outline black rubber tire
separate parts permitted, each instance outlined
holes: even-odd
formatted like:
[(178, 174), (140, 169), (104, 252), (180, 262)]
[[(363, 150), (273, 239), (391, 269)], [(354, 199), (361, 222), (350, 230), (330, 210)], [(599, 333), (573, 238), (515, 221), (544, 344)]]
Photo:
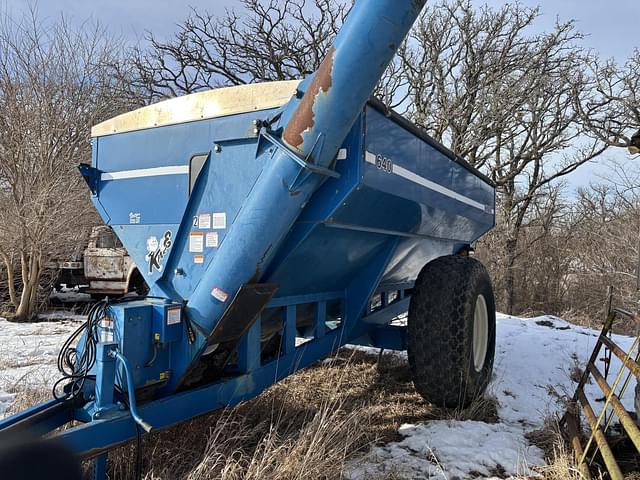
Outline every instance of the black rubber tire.
[[(463, 408), (483, 393), (491, 378), (495, 349), (495, 303), (490, 278), (484, 266), (476, 259), (456, 255), (440, 257), (424, 266), (415, 283), (408, 314), (408, 357), (415, 389), (430, 403), (447, 408)], [(483, 364), (479, 372), (474, 366), (473, 347), (474, 314), (477, 298), (481, 293), (484, 297), (487, 308), (487, 346)]]
[(136, 268), (132, 273), (129, 283), (127, 293), (135, 293), (138, 295), (143, 297), (148, 295), (150, 289), (141, 273)]

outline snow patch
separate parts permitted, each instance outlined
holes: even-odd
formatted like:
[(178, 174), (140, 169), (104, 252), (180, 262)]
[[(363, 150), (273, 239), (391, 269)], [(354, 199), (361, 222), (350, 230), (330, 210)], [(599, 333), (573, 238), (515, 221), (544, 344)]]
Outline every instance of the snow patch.
[(528, 466), (544, 463), (543, 452), (536, 447), (528, 445), (519, 428), (503, 424), (491, 424), (475, 421), (433, 421), (426, 424), (401, 426), (399, 433), (407, 438), (401, 441), (372, 449), (367, 463), (351, 472), (351, 479), (362, 480), (392, 472), (402, 478), (425, 478), (441, 480), (448, 480), (456, 478), (488, 478), (521, 475), (535, 475)]
[[(545, 418), (564, 413), (565, 400), (572, 396), (577, 384), (572, 379), (572, 369), (584, 367), (594, 347), (600, 332), (571, 324), (554, 316), (543, 316), (529, 319), (497, 314), (496, 347), (493, 377), (486, 394), (495, 396), (498, 404), (499, 423), (491, 424), (474, 421), (433, 421), (418, 425), (405, 425), (398, 431), (405, 437), (402, 441), (375, 448), (363, 459), (351, 465), (350, 477), (358, 480), (390, 472), (400, 478), (442, 479), (503, 478), (519, 475), (532, 475), (531, 466), (544, 464), (542, 451), (527, 442), (525, 434), (544, 427)], [(602, 404), (595, 400), (603, 395), (594, 382), (585, 386), (585, 392), (594, 407)], [(626, 350), (631, 349), (634, 338), (613, 334), (613, 340)], [(629, 388), (621, 400), (628, 410), (633, 410), (633, 388)], [(611, 366), (612, 376), (620, 369), (620, 362), (614, 355)], [(353, 347), (371, 353), (376, 353), (380, 350), (367, 347)], [(398, 357), (406, 358), (406, 352), (399, 352)], [(599, 363), (600, 371), (604, 369), (603, 363)]]
[(0, 419), (15, 397), (7, 392), (13, 392), (17, 388), (25, 389), (32, 388), (36, 389), (51, 388), (53, 384), (59, 377), (56, 365), (57, 356), (62, 345), (69, 335), (79, 327), (86, 317), (69, 312), (59, 311), (39, 316), (46, 321), (32, 323), (20, 323), (10, 322), (0, 317)]

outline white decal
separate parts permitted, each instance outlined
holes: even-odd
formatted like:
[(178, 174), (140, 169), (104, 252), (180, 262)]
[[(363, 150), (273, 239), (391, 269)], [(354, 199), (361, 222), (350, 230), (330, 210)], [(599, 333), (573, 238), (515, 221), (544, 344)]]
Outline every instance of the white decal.
[(159, 273), (162, 269), (162, 261), (172, 244), (172, 231), (166, 231), (163, 236), (161, 242), (154, 236), (150, 236), (147, 240), (147, 254), (145, 258), (148, 262), (148, 273), (152, 274), (155, 268)]
[(345, 148), (340, 148), (337, 155), (336, 159), (339, 160), (345, 160), (347, 157), (347, 149)]
[(204, 250), (204, 236), (203, 232), (191, 232), (189, 236), (189, 252), (202, 253)]
[(228, 299), (228, 294), (223, 290), (217, 287), (216, 287), (212, 290), (211, 294), (213, 297), (223, 303)]
[(377, 168), (382, 170), (388, 173), (392, 173), (393, 171), (393, 164), (391, 160), (379, 154), (376, 157), (375, 163)]
[(204, 256), (202, 255), (194, 255), (193, 258), (194, 264), (203, 264), (204, 262)]
[(138, 212), (130, 212), (129, 215), (129, 223), (132, 224), (139, 224), (141, 220), (141, 214)]
[(208, 213), (198, 214), (198, 228), (203, 229), (210, 229), (211, 227), (211, 215)]
[(212, 228), (215, 229), (225, 229), (226, 227), (226, 213), (224, 212), (216, 212), (218, 213), (213, 213), (213, 224)]
[(219, 245), (219, 239), (218, 232), (213, 231), (215, 232), (207, 232), (206, 235), (205, 242), (205, 246), (208, 248), (217, 248)]
[(179, 324), (181, 321), (181, 309), (182, 308), (178, 307), (167, 308), (167, 319), (166, 324), (169, 325)]

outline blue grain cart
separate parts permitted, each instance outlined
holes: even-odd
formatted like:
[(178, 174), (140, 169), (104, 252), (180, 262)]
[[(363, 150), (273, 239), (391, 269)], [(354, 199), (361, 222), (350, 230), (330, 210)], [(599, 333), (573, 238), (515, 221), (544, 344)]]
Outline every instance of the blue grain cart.
[[(270, 385), (349, 343), (407, 351), (416, 389), (429, 401), (447, 406), (462, 406), (483, 391), (490, 378), (495, 344), (495, 310), (490, 281), (484, 267), (469, 255), (472, 243), (493, 227), (495, 200), (492, 182), (414, 125), (369, 96), (421, 9), (423, 1), (358, 0), (318, 71), (307, 79), (223, 88), (168, 100), (108, 120), (93, 129), (93, 163), (80, 167), (104, 223), (112, 226), (150, 286), (149, 297), (98, 303), (60, 357), (64, 374), (54, 399), (0, 422), (0, 440), (27, 430), (46, 433), (74, 419), (80, 424), (55, 434), (81, 456), (96, 458), (96, 476), (104, 474), (107, 450), (135, 438), (139, 431), (165, 428), (200, 415), (256, 396)], [(407, 325), (391, 321), (408, 310)]]

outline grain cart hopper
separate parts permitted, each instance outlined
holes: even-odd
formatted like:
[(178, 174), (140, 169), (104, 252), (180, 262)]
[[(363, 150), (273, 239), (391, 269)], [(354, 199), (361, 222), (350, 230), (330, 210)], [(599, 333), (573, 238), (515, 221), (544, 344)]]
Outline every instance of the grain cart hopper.
[[(82, 330), (64, 347), (60, 363), (65, 374), (54, 399), (0, 422), (0, 440), (28, 431), (46, 433), (74, 419), (78, 424), (55, 434), (83, 458), (95, 458), (97, 476), (105, 472), (106, 451), (152, 429), (161, 429), (256, 396), (270, 385), (349, 343), (408, 351), (415, 386), (430, 401), (450, 406), (463, 405), (485, 388), (491, 373), (495, 339), (493, 292), (485, 269), (468, 254), (472, 243), (494, 226), (494, 188), (490, 181), (411, 123), (369, 96), (423, 6), (424, 1), (358, 0), (317, 72), (301, 82), (279, 82), (223, 88), (164, 101), (111, 119), (93, 128), (93, 163), (81, 168), (104, 222), (112, 227), (151, 286), (148, 298), (96, 304)], [(408, 309), (408, 327), (391, 321)]]

